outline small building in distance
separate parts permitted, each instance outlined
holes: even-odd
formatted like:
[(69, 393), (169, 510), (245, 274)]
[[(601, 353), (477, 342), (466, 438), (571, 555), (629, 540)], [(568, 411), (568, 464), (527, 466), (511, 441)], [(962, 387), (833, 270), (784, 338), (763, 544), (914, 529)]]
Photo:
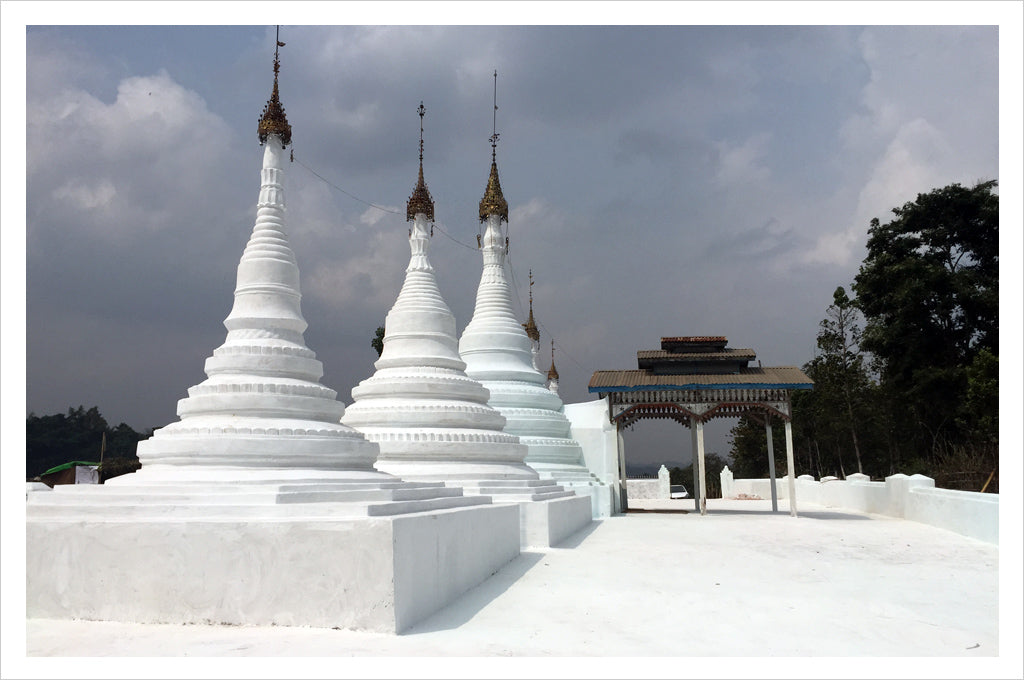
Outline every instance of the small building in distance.
[[(606, 400), (608, 416), (619, 431), (642, 419), (671, 419), (690, 429), (694, 467), (694, 496), (697, 510), (704, 514), (706, 510), (703, 433), (704, 424), (714, 418), (748, 416), (765, 423), (773, 502), (773, 510), (777, 510), (771, 419), (776, 416), (785, 422), (790, 492), (790, 512), (795, 515), (790, 393), (796, 389), (812, 389), (814, 383), (800, 368), (790, 366), (768, 367), (750, 365), (757, 358), (753, 349), (729, 349), (726, 336), (675, 336), (661, 338), (661, 349), (637, 351), (638, 368), (634, 370), (599, 370), (594, 373), (587, 389)], [(620, 445), (619, 462), (621, 478), (625, 479), (625, 456)]]

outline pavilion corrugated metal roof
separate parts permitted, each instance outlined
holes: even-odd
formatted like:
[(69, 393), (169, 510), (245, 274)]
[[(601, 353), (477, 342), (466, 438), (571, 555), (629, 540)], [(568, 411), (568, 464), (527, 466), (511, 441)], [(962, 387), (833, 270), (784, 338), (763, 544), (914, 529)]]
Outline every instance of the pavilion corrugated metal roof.
[(588, 385), (588, 391), (592, 393), (626, 392), (654, 389), (702, 390), (721, 389), (813, 389), (813, 381), (798, 367), (745, 367), (735, 373), (719, 374), (654, 374), (646, 370), (595, 371)]
[(756, 354), (753, 349), (736, 349), (728, 348), (722, 351), (714, 352), (672, 352), (664, 350), (637, 350), (638, 361), (650, 360), (667, 361), (695, 361), (747, 359), (752, 360), (756, 358)]
[(727, 342), (726, 336), (665, 336), (661, 338), (661, 342), (691, 343), (723, 343)]

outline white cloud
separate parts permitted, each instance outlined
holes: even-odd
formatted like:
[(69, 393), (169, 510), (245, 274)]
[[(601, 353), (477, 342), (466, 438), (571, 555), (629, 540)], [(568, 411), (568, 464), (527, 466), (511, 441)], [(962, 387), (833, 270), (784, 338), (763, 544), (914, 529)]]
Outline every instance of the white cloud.
[(178, 84), (164, 71), (155, 75), (124, 78), (119, 82), (116, 99), (108, 104), (70, 82), (40, 84), (27, 102), (28, 192), (30, 215), (45, 205), (49, 226), (31, 218), (27, 227), (31, 237), (35, 231), (69, 224), (112, 242), (171, 229), (185, 232), (202, 227), (186, 216), (199, 205), (212, 206), (224, 196), (213, 191), (229, 158), (232, 133), (223, 120), (210, 112), (202, 98)]
[(859, 256), (870, 220), (876, 217), (885, 222), (891, 217), (891, 209), (915, 199), (917, 195), (954, 182), (970, 184), (978, 178), (998, 176), (995, 129), (997, 124), (997, 35), (994, 27), (931, 27), (908, 28), (872, 27), (864, 30), (859, 37), (861, 56), (870, 73), (860, 95), (861, 109), (852, 113), (839, 130), (852, 199), (846, 214), (829, 215), (822, 221), (836, 226), (814, 239), (811, 247), (799, 255), (802, 263), (851, 267)]
[[(343, 314), (357, 308), (391, 309), (400, 289), (409, 257), (408, 240), (400, 237), (401, 232), (395, 221), (390, 221), (388, 229), (363, 230), (359, 234), (346, 236), (343, 246), (335, 240), (336, 247), (318, 257), (316, 261), (309, 264), (299, 263), (310, 274), (304, 275), (306, 294), (316, 296), (328, 308)], [(326, 248), (321, 244), (320, 251)]]
[(109, 180), (103, 179), (98, 182), (89, 184), (77, 178), (68, 181), (51, 193), (55, 199), (68, 201), (78, 209), (89, 210), (107, 207), (116, 194), (116, 190), (114, 186)]
[(738, 144), (733, 144), (727, 141), (717, 143), (719, 154), (719, 165), (716, 175), (716, 181), (723, 186), (753, 184), (765, 181), (770, 177), (770, 171), (763, 164), (767, 146), (771, 139), (771, 135), (767, 133), (757, 133)]

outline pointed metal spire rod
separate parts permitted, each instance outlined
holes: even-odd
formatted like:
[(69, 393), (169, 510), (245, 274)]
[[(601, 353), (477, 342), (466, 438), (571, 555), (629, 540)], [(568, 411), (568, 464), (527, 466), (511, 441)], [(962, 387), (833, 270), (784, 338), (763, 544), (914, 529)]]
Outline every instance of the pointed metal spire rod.
[(494, 74), (494, 91), (493, 112), (492, 131), (492, 135), (490, 139), (492, 147), (492, 161), (496, 160), (496, 145), (500, 134), (496, 132), (496, 113), (498, 109), (496, 101), (496, 90), (497, 72), (495, 69)]
[(417, 110), (420, 118), (420, 130), (419, 153), (419, 159), (422, 166), (424, 145), (423, 136), (423, 121), (425, 113), (425, 109), (422, 99)]
[(284, 110), (279, 98), (278, 78), (280, 69), (279, 50), (286, 43), (279, 41), (279, 27), (277, 25), (275, 43), (275, 54), (273, 66), (274, 76), (274, 82), (271, 97), (268, 101), (258, 124), (258, 134), (261, 145), (265, 142), (270, 135), (275, 134), (279, 136), (283, 145), (287, 147), (291, 142), (291, 127), (287, 121)]
[[(424, 142), (424, 123), (425, 107), (422, 100), (417, 110), (420, 120), (419, 161), (419, 168), (417, 184), (407, 204), (407, 221), (413, 221), (417, 213), (424, 213), (432, 223), (434, 219), (434, 205), (424, 179), (423, 164)], [(433, 226), (431, 226), (431, 235), (433, 235)]]
[[(496, 88), (497, 72), (495, 69), (494, 74), (493, 134), (490, 138), (492, 149), (492, 164), (485, 193), (479, 207), (479, 218), (481, 223), (486, 221), (489, 215), (498, 215), (501, 221), (508, 222), (508, 205), (502, 194), (498, 174), (496, 162), (496, 146), (499, 136), (496, 129), (496, 114), (498, 107), (496, 101)], [(478, 234), (478, 244), (480, 239)]]

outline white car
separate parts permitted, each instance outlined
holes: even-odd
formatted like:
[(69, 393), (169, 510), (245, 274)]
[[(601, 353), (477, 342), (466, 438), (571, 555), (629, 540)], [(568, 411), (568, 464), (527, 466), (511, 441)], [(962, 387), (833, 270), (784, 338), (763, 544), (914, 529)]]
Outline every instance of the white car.
[(670, 485), (670, 498), (676, 499), (677, 498), (687, 498), (689, 495), (684, 485)]

